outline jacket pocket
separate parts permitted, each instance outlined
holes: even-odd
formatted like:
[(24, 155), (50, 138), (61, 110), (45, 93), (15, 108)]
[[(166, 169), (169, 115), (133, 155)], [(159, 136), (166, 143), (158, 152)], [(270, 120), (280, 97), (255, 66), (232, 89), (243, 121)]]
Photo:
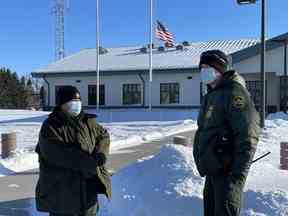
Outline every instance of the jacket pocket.
[(200, 157), (198, 165), (198, 169), (201, 176), (215, 176), (220, 174), (223, 170), (223, 166), (216, 154), (215, 152), (214, 145), (210, 145), (207, 149), (207, 151), (202, 155)]
[(53, 192), (57, 187), (57, 186), (61, 180), (65, 175), (65, 171), (54, 171), (50, 169), (42, 168), (42, 170), (40, 170), (40, 174), (37, 186), (38, 186), (38, 190), (39, 196), (44, 197), (49, 194), (53, 193)]

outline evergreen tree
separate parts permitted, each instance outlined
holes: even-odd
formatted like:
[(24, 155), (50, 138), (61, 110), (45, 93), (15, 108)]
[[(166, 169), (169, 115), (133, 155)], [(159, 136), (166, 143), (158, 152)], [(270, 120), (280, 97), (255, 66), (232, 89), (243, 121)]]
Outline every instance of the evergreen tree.
[(24, 109), (28, 108), (33, 105), (33, 97), (34, 95), (33, 84), (31, 79), (26, 80), (23, 76), (19, 79), (19, 78), (16, 72), (11, 72), (11, 70), (3, 67), (1, 68), (0, 69), (0, 108), (17, 108)]

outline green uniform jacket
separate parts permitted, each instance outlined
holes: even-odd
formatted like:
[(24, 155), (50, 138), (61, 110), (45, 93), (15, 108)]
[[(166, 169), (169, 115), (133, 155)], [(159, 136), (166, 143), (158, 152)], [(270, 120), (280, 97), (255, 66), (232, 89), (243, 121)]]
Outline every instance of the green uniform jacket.
[(214, 89), (208, 89), (208, 93), (204, 96), (198, 118), (198, 129), (195, 137), (193, 154), (199, 172), (201, 176), (215, 176), (223, 174), (229, 174), (235, 177), (239, 177), (245, 179), (247, 175), (256, 150), (260, 132), (259, 121), (259, 116), (251, 99), (248, 91), (245, 86), (245, 82), (241, 76), (235, 71), (229, 71), (224, 74), (223, 81)]
[(98, 166), (97, 160), (92, 155), (96, 152), (108, 157), (109, 151), (110, 140), (108, 132), (102, 127), (96, 123), (95, 115), (81, 113), (77, 118), (72, 121), (68, 116), (57, 107), (43, 123), (40, 132), (39, 141), (35, 151), (39, 154), (40, 174), (36, 189), (36, 206), (38, 211), (63, 213), (66, 214), (80, 214), (97, 202), (97, 194), (105, 194), (111, 200), (111, 184), (110, 175), (104, 165)]

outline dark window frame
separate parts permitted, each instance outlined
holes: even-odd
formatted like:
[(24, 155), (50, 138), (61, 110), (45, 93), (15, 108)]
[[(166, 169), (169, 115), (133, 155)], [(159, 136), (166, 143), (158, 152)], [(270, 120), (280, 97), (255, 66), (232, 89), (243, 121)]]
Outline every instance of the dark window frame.
[(142, 84), (140, 83), (125, 83), (123, 84), (122, 85), (122, 104), (125, 105), (142, 105)]
[[(261, 111), (261, 89), (262, 87), (261, 80), (249, 80), (247, 81), (246, 82), (246, 87), (250, 94), (250, 96), (256, 107), (258, 111)], [(268, 94), (267, 96), (268, 91), (267, 84), (267, 80), (266, 83), (266, 92), (265, 97), (266, 95), (266, 102), (268, 97)]]
[(248, 90), (250, 93), (251, 98), (256, 106), (260, 106), (261, 102), (261, 81), (246, 81), (246, 86)]
[[(97, 104), (97, 85), (95, 84), (89, 84), (88, 87), (88, 106), (96, 106)], [(103, 106), (106, 103), (105, 98), (105, 84), (100, 84), (99, 89), (100, 89), (99, 96), (99, 105)]]
[(284, 76), (280, 76), (280, 97), (281, 99), (283, 95), (284, 97), (284, 93), (285, 89), (284, 90), (285, 84), (285, 77), (287, 80), (287, 85), (286, 94), (288, 97), (288, 76), (287, 78)]
[(176, 82), (171, 82), (167, 83), (160, 83), (160, 104), (180, 104), (180, 83)]
[[(279, 84), (280, 90), (279, 101), (280, 105), (280, 109), (283, 110), (283, 106), (284, 106), (283, 102), (285, 93), (285, 78), (287, 83), (286, 90), (286, 99), (288, 96), (288, 77), (284, 76), (286, 75), (281, 75), (283, 76), (280, 76), (280, 86)], [(287, 102), (287, 99), (286, 100)]]

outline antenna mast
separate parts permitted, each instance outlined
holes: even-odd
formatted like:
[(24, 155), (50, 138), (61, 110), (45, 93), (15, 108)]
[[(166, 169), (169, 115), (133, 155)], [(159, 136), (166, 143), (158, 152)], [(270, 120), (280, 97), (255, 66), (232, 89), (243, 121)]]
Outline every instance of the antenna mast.
[(55, 60), (57, 61), (63, 59), (65, 56), (65, 30), (65, 19), (66, 11), (68, 11), (69, 4), (69, 0), (53, 0), (52, 15), (53, 13), (55, 24), (54, 22), (55, 34), (55, 49), (54, 47), (55, 55)]

